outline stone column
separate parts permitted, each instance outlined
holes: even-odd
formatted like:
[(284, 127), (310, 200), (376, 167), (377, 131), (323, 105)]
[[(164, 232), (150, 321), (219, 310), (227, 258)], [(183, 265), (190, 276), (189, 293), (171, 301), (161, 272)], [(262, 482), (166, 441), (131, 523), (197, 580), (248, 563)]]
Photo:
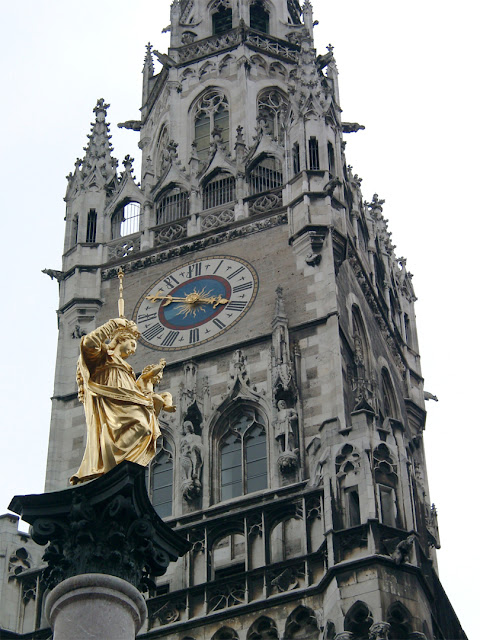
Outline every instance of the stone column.
[(76, 640), (80, 637), (102, 640), (134, 640), (146, 618), (147, 610), (145, 602), (138, 590), (125, 580), (114, 576), (90, 573), (76, 576), (64, 580), (53, 589), (46, 598), (45, 613), (54, 633), (55, 640)]

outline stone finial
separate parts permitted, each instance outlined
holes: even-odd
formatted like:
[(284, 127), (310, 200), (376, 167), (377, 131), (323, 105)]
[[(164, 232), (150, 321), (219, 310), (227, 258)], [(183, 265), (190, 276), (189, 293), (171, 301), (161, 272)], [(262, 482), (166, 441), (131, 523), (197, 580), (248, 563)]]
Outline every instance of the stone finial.
[(123, 160), (123, 164), (125, 168), (125, 172), (130, 173), (134, 172), (133, 171), (133, 166), (134, 158), (132, 158), (128, 153)]
[(391, 625), (386, 622), (377, 622), (370, 627), (368, 639), (371, 640), (390, 640), (391, 636), (390, 635)]

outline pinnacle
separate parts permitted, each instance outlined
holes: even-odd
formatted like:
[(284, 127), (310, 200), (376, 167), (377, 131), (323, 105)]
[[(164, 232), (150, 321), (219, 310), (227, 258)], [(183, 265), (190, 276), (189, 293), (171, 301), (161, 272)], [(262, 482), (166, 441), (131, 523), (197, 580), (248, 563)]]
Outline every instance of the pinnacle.
[(110, 130), (110, 126), (106, 121), (107, 109), (111, 106), (102, 99), (98, 99), (93, 111), (95, 115), (95, 120), (91, 124), (91, 132), (87, 135), (88, 143), (84, 148), (85, 154), (83, 161), (82, 179), (86, 179), (92, 172), (98, 169), (106, 184), (110, 182), (116, 175), (116, 167), (118, 163), (111, 155), (113, 148), (110, 142), (111, 138)]

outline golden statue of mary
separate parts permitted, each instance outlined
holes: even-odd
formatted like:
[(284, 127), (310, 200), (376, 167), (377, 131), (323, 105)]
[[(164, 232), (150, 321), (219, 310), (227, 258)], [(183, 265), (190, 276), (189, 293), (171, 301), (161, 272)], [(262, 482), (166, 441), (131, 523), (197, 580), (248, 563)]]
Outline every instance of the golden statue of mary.
[(162, 359), (157, 365), (147, 365), (137, 380), (131, 366), (125, 360), (135, 352), (139, 333), (135, 323), (121, 317), (110, 320), (81, 339), (80, 352), (77, 368), (77, 380), (80, 400), (84, 405), (87, 427), (87, 440), (85, 453), (79, 469), (70, 479), (71, 484), (88, 481), (106, 473), (121, 462), (127, 460), (146, 466), (156, 453), (156, 441), (160, 433), (157, 416), (161, 409), (171, 412), (176, 410), (170, 393), (154, 393), (153, 386), (161, 380), (166, 362)]

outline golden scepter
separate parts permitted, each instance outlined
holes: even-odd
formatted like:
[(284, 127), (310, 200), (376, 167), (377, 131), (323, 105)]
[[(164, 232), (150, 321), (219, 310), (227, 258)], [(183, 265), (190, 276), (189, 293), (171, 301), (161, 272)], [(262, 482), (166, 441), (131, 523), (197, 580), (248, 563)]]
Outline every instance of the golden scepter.
[(121, 267), (120, 267), (118, 271), (119, 285), (119, 290), (118, 309), (120, 319), (125, 317), (124, 312), (125, 311), (123, 295), (123, 283), (124, 273)]

